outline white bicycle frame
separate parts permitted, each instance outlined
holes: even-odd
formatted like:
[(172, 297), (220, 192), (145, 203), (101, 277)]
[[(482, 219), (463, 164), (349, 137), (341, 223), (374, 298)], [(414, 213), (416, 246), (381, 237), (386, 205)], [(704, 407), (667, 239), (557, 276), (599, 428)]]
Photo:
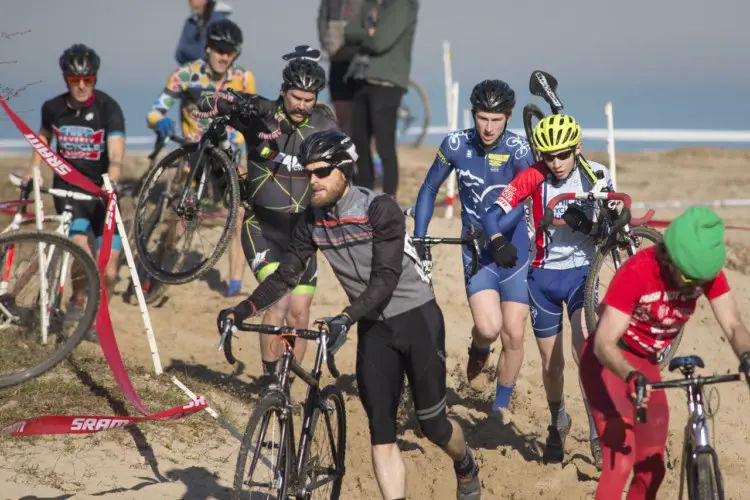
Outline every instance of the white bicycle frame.
[[(43, 222), (58, 222), (54, 233), (67, 237), (71, 228), (73, 216), (70, 200), (87, 201), (94, 201), (98, 199), (94, 196), (84, 193), (52, 188), (42, 190), (36, 182), (35, 189), (37, 193), (35, 198), (36, 212), (33, 218), (36, 223), (37, 229), (41, 231)], [(40, 290), (49, 290), (46, 282), (48, 267), (56, 248), (54, 244), (45, 249), (45, 243), (39, 243), (38, 254), (41, 272), (40, 277)], [(56, 197), (65, 199), (66, 203), (62, 214), (56, 215), (43, 215), (40, 195), (42, 191)], [(40, 298), (42, 337), (42, 342), (46, 346), (50, 321), (47, 293), (41, 293)], [(8, 292), (10, 268), (12, 262), (13, 254), (11, 253), (5, 263), (0, 281), (0, 297)], [(4, 234), (12, 231), (19, 230), (24, 222), (29, 222), (33, 217), (17, 212), (10, 223), (0, 234)], [(63, 293), (70, 262), (70, 254), (65, 252), (58, 281), (55, 285), (60, 293)], [(10, 173), (9, 178), (12, 184), (20, 188), (24, 180), (19, 176)], [(0, 303), (0, 311), (7, 317), (12, 320), (12, 314)], [(14, 252), (13, 248), (8, 252)]]

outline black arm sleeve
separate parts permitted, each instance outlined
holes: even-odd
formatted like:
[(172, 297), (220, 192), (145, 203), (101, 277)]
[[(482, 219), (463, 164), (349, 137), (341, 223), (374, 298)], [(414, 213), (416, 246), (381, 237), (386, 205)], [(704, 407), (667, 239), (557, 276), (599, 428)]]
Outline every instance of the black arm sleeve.
[(293, 230), (291, 243), (287, 252), (282, 259), (280, 264), (276, 271), (269, 275), (253, 292), (247, 300), (251, 303), (256, 312), (266, 309), (282, 298), (293, 288), (298, 284), (300, 278), (306, 269), (309, 259), (317, 252), (317, 247), (313, 241), (312, 230), (314, 219), (312, 212), (309, 208)]
[(383, 307), (391, 297), (398, 283), (402, 271), (404, 254), (405, 236), (405, 217), (396, 202), (388, 196), (382, 194), (371, 203), (369, 210), (369, 220), (373, 229), (372, 260), (372, 267), (369, 284), (365, 290), (349, 307), (344, 310), (355, 322), (376, 308)]

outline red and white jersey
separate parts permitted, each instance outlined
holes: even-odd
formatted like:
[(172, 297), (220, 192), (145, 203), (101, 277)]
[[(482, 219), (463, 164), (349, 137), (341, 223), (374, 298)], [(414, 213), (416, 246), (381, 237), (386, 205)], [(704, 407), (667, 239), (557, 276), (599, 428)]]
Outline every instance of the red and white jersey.
[[(593, 183), (580, 166), (574, 169), (567, 179), (559, 181), (547, 168), (543, 162), (538, 162), (516, 176), (503, 191), (496, 202), (507, 213), (528, 198), (532, 200), (532, 219), (535, 230), (534, 241), (534, 258), (531, 264), (533, 267), (551, 269), (566, 269), (579, 268), (591, 264), (595, 251), (594, 239), (589, 235), (573, 231), (569, 226), (549, 226), (549, 236), (538, 227), (547, 203), (556, 196), (563, 193), (585, 193), (591, 191)], [(593, 217), (594, 204), (587, 201), (563, 200), (554, 209), (555, 217), (561, 217), (571, 202), (580, 205), (589, 218)], [(603, 172), (608, 187), (613, 190), (608, 171), (603, 165), (589, 161), (589, 166), (593, 172)]]
[(640, 251), (626, 261), (617, 271), (609, 287), (604, 300), (605, 304), (631, 316), (630, 325), (621, 340), (634, 351), (645, 355), (658, 353), (670, 345), (679, 332), (695, 311), (697, 299), (704, 294), (710, 301), (730, 291), (726, 276), (722, 270), (716, 278), (690, 293), (672, 288), (664, 282), (656, 256), (656, 246)]

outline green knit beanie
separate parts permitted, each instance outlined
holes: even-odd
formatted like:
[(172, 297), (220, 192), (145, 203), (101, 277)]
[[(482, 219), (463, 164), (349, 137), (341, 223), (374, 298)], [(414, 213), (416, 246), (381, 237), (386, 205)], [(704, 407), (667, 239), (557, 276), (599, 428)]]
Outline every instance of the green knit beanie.
[(707, 208), (693, 207), (686, 210), (669, 225), (664, 234), (664, 242), (668, 255), (677, 267), (686, 277), (701, 280), (707, 280), (715, 278), (721, 270), (726, 259), (726, 250), (724, 242), (724, 234), (725, 226), (723, 220), (713, 211)]

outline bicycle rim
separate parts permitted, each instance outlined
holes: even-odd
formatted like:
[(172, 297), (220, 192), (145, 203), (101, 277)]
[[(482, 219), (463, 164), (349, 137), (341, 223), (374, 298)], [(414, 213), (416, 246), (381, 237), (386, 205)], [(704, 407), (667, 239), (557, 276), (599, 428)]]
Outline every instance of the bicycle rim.
[(247, 498), (247, 491), (251, 499), (285, 499), (293, 467), (290, 428), (287, 419), (291, 417), (286, 409), (286, 403), (281, 394), (271, 392), (261, 399), (253, 411), (242, 439), (235, 470), (234, 487), (231, 496), (232, 500)]
[(346, 444), (346, 416), (344, 399), (340, 390), (334, 386), (328, 386), (321, 391), (319, 398), (319, 407), (313, 411), (311, 426), (311, 437), (304, 463), (304, 469), (300, 474), (306, 493), (303, 498), (307, 500), (312, 499), (339, 499), (344, 472)]
[[(176, 160), (188, 157), (197, 146), (191, 145), (174, 150), (152, 169), (139, 195), (135, 220), (135, 239), (143, 267), (154, 277), (167, 284), (181, 284), (194, 280), (213, 267), (225, 251), (233, 232), (239, 206), (239, 184), (236, 168), (221, 150), (207, 149), (200, 167), (209, 169), (206, 173), (207, 182), (200, 200), (195, 195), (191, 201), (192, 212), (191, 216), (180, 216), (173, 210), (185, 186), (174, 182), (175, 189), (168, 193), (170, 200), (154, 234), (148, 234), (148, 210), (151, 196), (159, 195), (158, 189), (160, 176), (170, 169), (174, 169)], [(215, 184), (221, 178), (226, 180), (225, 189), (214, 208), (218, 209), (221, 203), (226, 209), (226, 215), (204, 205), (212, 189), (220, 189)], [(225, 217), (224, 223), (218, 225), (220, 231), (215, 231), (217, 224), (207, 224), (210, 234), (200, 233), (197, 227), (212, 220), (219, 220)], [(207, 255), (196, 258), (196, 254), (208, 245), (215, 246)], [(192, 186), (188, 189), (193, 193), (196, 186)], [(202, 177), (198, 174), (196, 180)]]
[[(72, 352), (92, 326), (98, 309), (101, 291), (101, 283), (95, 262), (83, 249), (68, 239), (56, 234), (27, 231), (9, 233), (0, 237), (0, 248), (6, 245), (26, 243), (28, 247), (15, 255), (13, 265), (18, 272), (18, 278), (0, 298), (4, 309), (12, 313), (14, 319), (3, 324), (3, 330), (0, 336), (4, 345), (0, 345), (0, 366), (4, 367), (0, 375), (0, 388), (5, 388), (31, 380), (50, 370)], [(79, 317), (67, 322), (70, 333), (66, 335), (65, 328), (50, 328), (46, 346), (42, 344), (39, 304), (39, 295), (44, 293), (50, 298), (50, 289), (24, 293), (25, 285), (39, 281), (38, 261), (35, 257), (38, 243), (55, 246), (55, 253), (62, 262), (66, 254), (71, 256), (77, 265), (86, 297), (82, 312)], [(47, 279), (47, 287), (59, 287), (59, 282), (55, 279)], [(54, 303), (49, 303), (47, 308), (51, 320), (55, 312)], [(24, 268), (23, 254), (29, 257), (30, 263)], [(67, 289), (72, 289), (72, 275), (65, 285)], [(23, 305), (23, 299), (30, 295), (30, 305)], [(53, 254), (50, 264), (56, 261)], [(27, 364), (26, 359), (35, 358)], [(8, 318), (3, 311), (3, 319)]]
[[(587, 329), (590, 333), (595, 330), (598, 319), (597, 309), (599, 296), (605, 296), (599, 288), (603, 285), (606, 289), (616, 270), (612, 262), (612, 251), (618, 251), (622, 263), (629, 254), (617, 243), (608, 240), (603, 246), (599, 247), (590, 266), (584, 289), (584, 311)], [(651, 227), (643, 226), (637, 226), (631, 230), (639, 245), (636, 251), (640, 251), (644, 246), (645, 241), (654, 244), (659, 243), (662, 239), (661, 233)]]

